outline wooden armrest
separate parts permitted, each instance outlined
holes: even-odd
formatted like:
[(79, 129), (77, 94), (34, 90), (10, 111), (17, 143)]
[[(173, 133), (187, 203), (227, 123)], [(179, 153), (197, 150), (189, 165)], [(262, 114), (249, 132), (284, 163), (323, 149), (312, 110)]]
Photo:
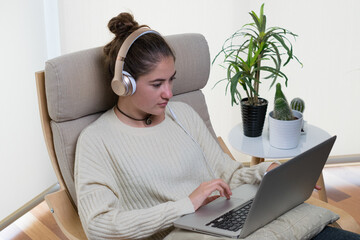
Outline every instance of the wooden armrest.
[(216, 138), (218, 139), (218, 142), (220, 146), (223, 151), (224, 152), (230, 156), (234, 161), (235, 159), (230, 151), (221, 137)]
[(86, 240), (87, 238), (83, 229), (80, 219), (69, 198), (66, 190), (61, 190), (51, 194), (45, 195), (45, 199), (54, 217), (56, 222), (60, 228), (67, 238), (71, 240)]
[(313, 197), (310, 197), (306, 202), (313, 205), (328, 209), (337, 214), (340, 216), (340, 219), (336, 221), (335, 227), (337, 225), (339, 225), (342, 229), (353, 232), (360, 234), (360, 227), (356, 220), (349, 214), (345, 211), (328, 203), (322, 201)]

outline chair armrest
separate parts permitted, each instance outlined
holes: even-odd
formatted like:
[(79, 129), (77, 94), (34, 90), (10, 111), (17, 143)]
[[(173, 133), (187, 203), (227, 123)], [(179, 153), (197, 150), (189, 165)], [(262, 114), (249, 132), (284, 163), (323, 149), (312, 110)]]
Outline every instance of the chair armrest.
[(360, 234), (360, 227), (356, 220), (349, 214), (345, 211), (328, 203), (322, 201), (313, 197), (310, 197), (306, 202), (313, 205), (328, 209), (337, 214), (340, 216), (340, 219), (336, 221), (335, 226), (335, 227), (339, 227), (338, 226), (342, 229)]
[(218, 142), (220, 146), (223, 151), (224, 152), (230, 156), (234, 161), (235, 159), (230, 151), (221, 137), (217, 137)]
[(62, 231), (69, 240), (87, 240), (87, 238), (84, 231), (77, 212), (72, 204), (66, 191), (67, 190), (59, 190), (58, 192), (52, 193), (45, 196), (45, 200), (49, 207), (57, 224)]

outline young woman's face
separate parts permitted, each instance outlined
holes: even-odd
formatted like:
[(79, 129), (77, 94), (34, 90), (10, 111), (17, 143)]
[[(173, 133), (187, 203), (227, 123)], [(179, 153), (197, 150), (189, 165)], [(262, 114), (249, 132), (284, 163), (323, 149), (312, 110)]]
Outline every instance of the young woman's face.
[(172, 90), (176, 72), (175, 65), (173, 57), (164, 57), (157, 65), (154, 70), (147, 74), (140, 76), (136, 81), (136, 89), (135, 93), (131, 97), (133, 106), (137, 109), (133, 109), (140, 115), (147, 115), (145, 114), (159, 115), (163, 114), (168, 102), (173, 95)]

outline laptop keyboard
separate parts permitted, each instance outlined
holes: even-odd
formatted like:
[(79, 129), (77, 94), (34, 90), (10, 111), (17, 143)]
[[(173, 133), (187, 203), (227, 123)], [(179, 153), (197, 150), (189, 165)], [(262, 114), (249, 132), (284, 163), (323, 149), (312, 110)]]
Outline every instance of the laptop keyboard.
[(250, 209), (253, 202), (253, 200), (251, 200), (245, 205), (241, 206), (231, 210), (212, 221), (206, 224), (206, 226), (209, 226), (226, 230), (234, 231), (235, 232), (242, 228)]

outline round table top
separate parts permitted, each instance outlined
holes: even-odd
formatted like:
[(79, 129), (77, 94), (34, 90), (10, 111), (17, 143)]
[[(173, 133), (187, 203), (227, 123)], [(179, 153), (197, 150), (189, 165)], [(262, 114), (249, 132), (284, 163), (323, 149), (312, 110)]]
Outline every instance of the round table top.
[(279, 149), (271, 146), (269, 140), (268, 124), (265, 122), (263, 131), (262, 136), (258, 137), (248, 137), (243, 134), (243, 128), (241, 123), (232, 128), (229, 134), (229, 142), (236, 150), (254, 157), (263, 158), (290, 158), (298, 155), (303, 152), (328, 139), (331, 137), (329, 133), (320, 128), (310, 124), (305, 123), (304, 126), (305, 133), (300, 136), (300, 140), (299, 144), (296, 148), (290, 149)]

